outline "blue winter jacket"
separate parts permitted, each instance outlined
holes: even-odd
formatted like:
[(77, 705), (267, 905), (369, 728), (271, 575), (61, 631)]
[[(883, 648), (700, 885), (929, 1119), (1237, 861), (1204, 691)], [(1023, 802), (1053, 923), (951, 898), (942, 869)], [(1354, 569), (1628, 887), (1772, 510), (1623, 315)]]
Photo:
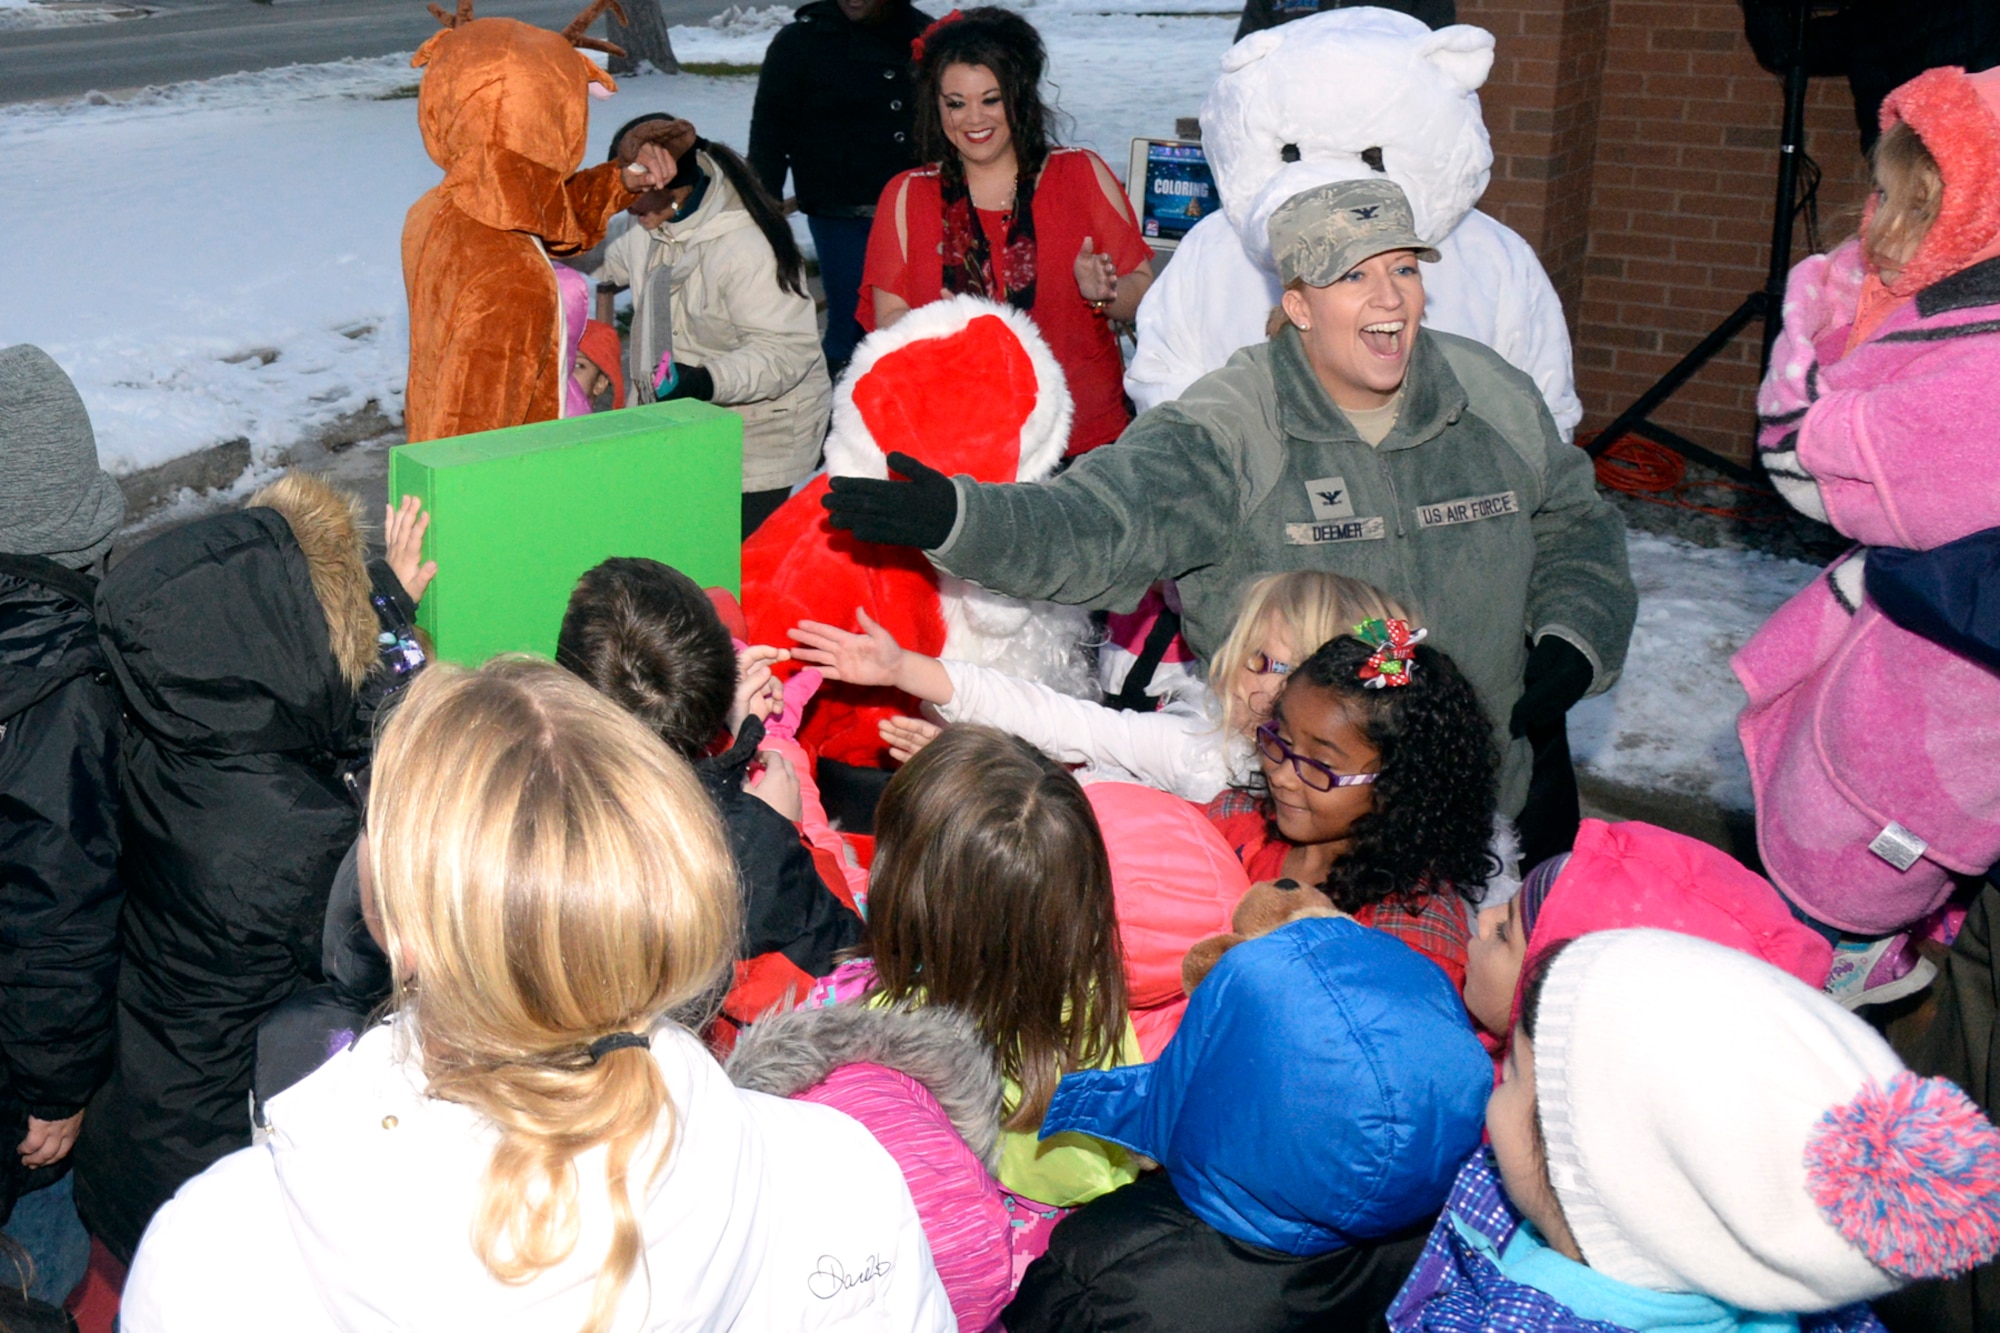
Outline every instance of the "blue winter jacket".
[(2000, 672), (2000, 528), (1991, 528), (1923, 552), (1884, 547), (1869, 550), (1865, 574), (1867, 593), (1887, 617), (1902, 628)]
[(1479, 1143), (1493, 1066), (1475, 1038), (1459, 997), (1441, 970), (1397, 939), (1343, 917), (1302, 920), (1230, 949), (1196, 990), (1176, 1036), (1154, 1064), (1064, 1077), (1042, 1124), (1043, 1134), (1079, 1130), (1161, 1161), (1181, 1198), (1197, 1216), (1232, 1238), (1296, 1256), (1321, 1254), (1407, 1229), (1438, 1213), (1460, 1165)]

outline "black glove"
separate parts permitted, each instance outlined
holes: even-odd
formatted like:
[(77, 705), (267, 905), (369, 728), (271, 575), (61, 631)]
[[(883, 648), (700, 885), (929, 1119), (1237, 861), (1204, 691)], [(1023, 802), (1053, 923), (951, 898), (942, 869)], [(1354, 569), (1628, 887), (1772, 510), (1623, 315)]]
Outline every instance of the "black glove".
[(706, 402), (712, 399), (714, 391), (712, 375), (704, 366), (683, 364), (676, 367), (677, 379), (672, 389), (662, 397), (662, 401), (689, 399)]
[(1594, 677), (1593, 669), (1587, 657), (1572, 644), (1558, 635), (1546, 634), (1534, 644), (1525, 667), (1523, 681), (1524, 689), (1511, 714), (1510, 731), (1513, 737), (1525, 736), (1528, 731), (1553, 727), (1588, 690)]
[(830, 526), (850, 531), (861, 541), (933, 549), (948, 539), (957, 520), (958, 498), (953, 479), (900, 452), (888, 455), (889, 468), (910, 480), (900, 481), (835, 476), (821, 504), (830, 512)]

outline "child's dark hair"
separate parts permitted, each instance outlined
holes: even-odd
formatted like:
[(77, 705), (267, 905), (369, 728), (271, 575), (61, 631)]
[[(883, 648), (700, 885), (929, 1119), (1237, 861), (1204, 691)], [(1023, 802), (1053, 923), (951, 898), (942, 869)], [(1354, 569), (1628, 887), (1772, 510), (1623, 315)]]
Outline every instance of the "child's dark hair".
[(1339, 696), (1351, 721), (1380, 753), (1380, 775), (1373, 786), (1374, 808), (1353, 822), (1351, 849), (1335, 861), (1322, 888), (1340, 909), (1350, 912), (1390, 898), (1420, 896), (1447, 885), (1468, 902), (1479, 902), (1486, 882), (1498, 869), (1491, 852), (1499, 760), (1492, 724), (1469, 683), (1447, 655), (1425, 644), (1415, 645), (1412, 680), (1402, 687), (1367, 689), (1358, 673), (1376, 650), (1358, 638), (1346, 634), (1324, 644), (1294, 671), (1285, 691), (1323, 689)]
[(614, 557), (583, 574), (572, 593), (558, 636), (555, 660), (641, 720), (677, 752), (691, 760), (704, 752), (725, 722), (734, 698), (737, 667), (732, 638), (705, 592), (682, 572), (649, 558)]
[(868, 936), (880, 994), (895, 1002), (949, 1005), (967, 1014), (996, 1047), (1003, 1072), (1023, 1090), (1019, 1104), (1003, 1108), (1010, 1130), (1038, 1126), (1062, 1074), (1100, 1066), (1119, 1049), (1128, 1013), (1123, 966), (1107, 853), (1091, 807), (1074, 777), (1025, 741), (990, 727), (960, 724), (948, 728), (891, 778), (877, 811)]
[(1033, 25), (1014, 11), (998, 7), (981, 7), (965, 10), (960, 17), (934, 25), (923, 39), (923, 53), (916, 70), (915, 134), (920, 160), (934, 163), (955, 152), (945, 133), (939, 105), (942, 72), (951, 65), (984, 66), (994, 74), (1002, 94), (1018, 167), (1021, 177), (1032, 180), (1041, 170), (1054, 142), (1054, 114), (1042, 97), (1040, 85), (1047, 63), (1045, 46)]
[[(691, 149), (707, 154), (725, 176), (772, 249), (776, 262), (776, 279), (781, 289), (799, 297), (807, 296), (804, 259), (780, 203), (773, 198), (755, 172), (741, 156), (728, 146), (697, 136)], [(610, 160), (617, 160), (617, 147), (632, 128), (651, 121), (676, 119), (665, 112), (642, 114), (619, 128), (612, 137)]]

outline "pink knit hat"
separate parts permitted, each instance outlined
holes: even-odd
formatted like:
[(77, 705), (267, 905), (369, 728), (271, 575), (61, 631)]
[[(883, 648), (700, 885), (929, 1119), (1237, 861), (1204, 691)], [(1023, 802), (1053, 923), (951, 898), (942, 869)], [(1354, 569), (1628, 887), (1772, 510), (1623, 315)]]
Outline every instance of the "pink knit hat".
[(1571, 943), (1547, 970), (1534, 1025), (1533, 1068), (1550, 1181), (1586, 1263), (1606, 1276), (1647, 1291), (1695, 1291), (1755, 1313), (1813, 1312), (1879, 1297), (1914, 1280), (1957, 1275), (2000, 1254), (2000, 1132), (1954, 1084), (1911, 1074), (1874, 1030), (1821, 993), (1740, 951), (1666, 930), (1618, 930), (1590, 934)]
[[(1945, 184), (1939, 211), (1917, 251), (1888, 289), (1897, 296), (1907, 296), (1978, 261), (2000, 254), (2000, 68), (1969, 75), (1959, 66), (1930, 68), (1889, 93), (1879, 110), (1880, 126), (1884, 131), (1901, 120), (1917, 133), (1939, 168)], [(1874, 216), (1872, 200), (1863, 224)]]

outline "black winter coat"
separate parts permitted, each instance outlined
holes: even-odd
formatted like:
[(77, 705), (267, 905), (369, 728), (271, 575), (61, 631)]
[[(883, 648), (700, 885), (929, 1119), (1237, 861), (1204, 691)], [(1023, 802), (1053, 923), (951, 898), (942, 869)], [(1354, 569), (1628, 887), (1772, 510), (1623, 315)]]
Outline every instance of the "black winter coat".
[[(201, 520), (148, 542), (113, 568), (100, 589), (97, 608), (104, 646), (126, 702), (124, 870), (127, 887), (116, 1068), (90, 1109), (77, 1153), (77, 1202), (86, 1225), (120, 1258), (128, 1261), (153, 1212), (186, 1180), (250, 1141), (248, 1102), (258, 1022), (284, 999), (319, 978), (322, 927), (330, 883), (360, 824), (339, 768), (364, 749), (353, 690), (336, 659), (328, 620), (361, 611), (370, 621), (358, 640), (351, 624), (340, 641), (373, 650), (374, 630), (358, 536), (342, 502), (333, 518), (255, 507)], [(344, 594), (321, 607), (311, 569)]]
[(845, 19), (834, 0), (816, 0), (797, 9), (794, 21), (776, 34), (765, 55), (752, 113), (748, 159), (774, 198), (783, 198), (787, 168), (792, 172), (800, 210), (810, 216), (831, 211), (873, 208), (890, 178), (918, 164), (914, 143), (914, 90), (910, 44), (932, 20), (902, 0), (890, 0), (893, 11), (877, 24), (859, 26)]
[(1385, 1328), (1384, 1314), (1422, 1252), (1430, 1225), (1396, 1238), (1311, 1257), (1296, 1257), (1237, 1241), (1201, 1220), (1181, 1200), (1164, 1170), (1084, 1205), (1056, 1226), (1047, 1252), (1029, 1267), (1019, 1290), (1001, 1318), (1009, 1333), (1078, 1333), (1201, 1330), (1205, 1333), (1282, 1333), (1286, 1330), (1326, 1330), (1330, 1333)]
[(739, 879), (744, 931), (738, 957), (748, 960), (767, 953), (779, 952), (810, 976), (821, 977), (833, 970), (838, 952), (859, 943), (865, 926), (825, 885), (796, 827), (764, 801), (743, 788), (743, 780), (764, 734), (761, 720), (747, 718), (729, 752), (696, 762), (696, 772), (721, 817)]
[(83, 1107), (110, 1071), (121, 893), (118, 871), (118, 701), (99, 642), (92, 608), (96, 580), (43, 558), (0, 555), (0, 1223), (10, 1215), (17, 1195), (55, 1181), (70, 1163), (28, 1171), (15, 1151), (30, 1115), (42, 1120), (64, 1120)]

